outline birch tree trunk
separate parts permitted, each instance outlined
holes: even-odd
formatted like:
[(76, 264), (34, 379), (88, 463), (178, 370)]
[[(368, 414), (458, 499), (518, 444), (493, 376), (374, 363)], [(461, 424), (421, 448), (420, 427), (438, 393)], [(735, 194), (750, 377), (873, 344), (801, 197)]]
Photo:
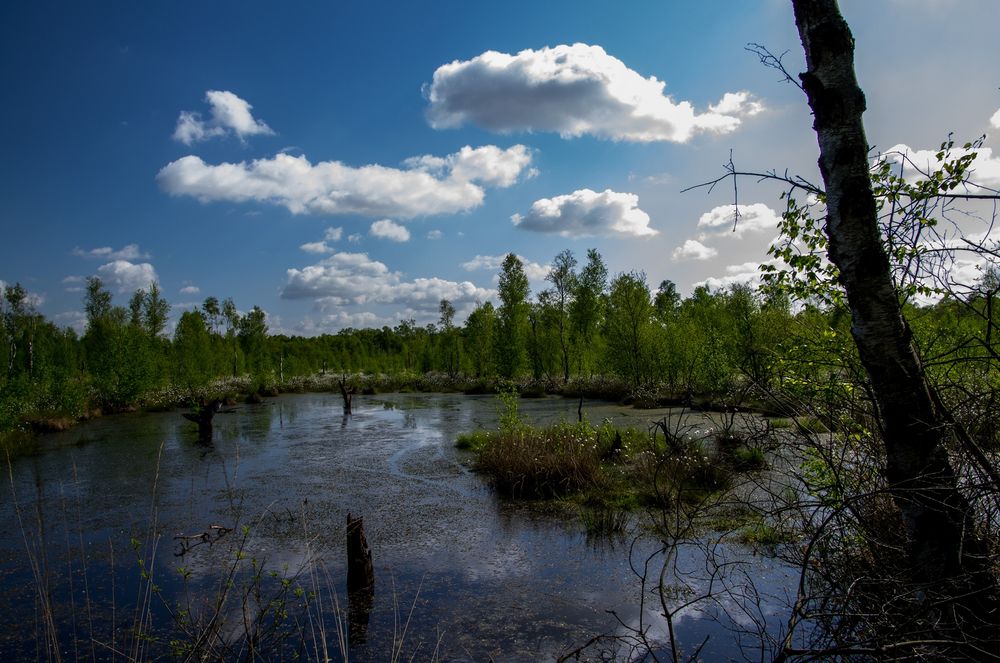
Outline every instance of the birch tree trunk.
[(901, 309), (880, 234), (876, 205), (869, 174), (869, 149), (861, 119), (867, 103), (854, 75), (854, 39), (834, 0), (793, 0), (795, 20), (805, 53), (807, 71), (799, 76), (813, 113), (820, 154), (819, 164), (826, 191), (828, 249), (830, 260), (837, 266), (852, 316), (852, 335), (869, 378), (882, 422), (887, 465), (886, 476), (892, 495), (902, 514), (909, 540), (912, 579), (922, 583), (978, 578), (986, 567), (982, 545), (974, 533), (969, 504), (958, 488), (956, 476), (944, 446), (950, 429), (933, 399)]

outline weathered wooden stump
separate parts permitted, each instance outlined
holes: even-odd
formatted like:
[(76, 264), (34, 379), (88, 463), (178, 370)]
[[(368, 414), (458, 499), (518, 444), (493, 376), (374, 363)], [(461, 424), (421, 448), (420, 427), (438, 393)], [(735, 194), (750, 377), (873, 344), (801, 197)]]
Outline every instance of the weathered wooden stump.
[(203, 401), (194, 413), (182, 413), (185, 418), (198, 424), (199, 436), (199, 441), (205, 443), (211, 443), (213, 438), (213, 421), (215, 414), (221, 410), (222, 406), (222, 401), (218, 400), (214, 400), (207, 404)]
[(374, 601), (374, 573), (371, 552), (364, 533), (363, 518), (354, 519), (349, 513), (347, 519), (346, 539), (348, 563), (347, 574), (349, 641), (352, 645), (365, 642), (368, 625)]
[(353, 386), (348, 388), (343, 377), (339, 379), (339, 385), (344, 404), (344, 414), (352, 414), (352, 404), (353, 396), (355, 393), (355, 389)]

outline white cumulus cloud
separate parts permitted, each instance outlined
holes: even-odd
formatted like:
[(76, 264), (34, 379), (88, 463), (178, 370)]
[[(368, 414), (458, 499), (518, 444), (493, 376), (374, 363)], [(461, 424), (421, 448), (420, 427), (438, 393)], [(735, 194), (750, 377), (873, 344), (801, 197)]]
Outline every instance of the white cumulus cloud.
[(697, 227), (713, 230), (722, 229), (717, 236), (730, 235), (739, 239), (746, 233), (753, 233), (776, 230), (780, 221), (780, 215), (765, 204), (756, 203), (749, 205), (725, 205), (716, 207), (701, 215), (697, 223)]
[(200, 293), (200, 288), (192, 285), (182, 287), (179, 291), (179, 293), (188, 295), (192, 294), (196, 294)]
[(409, 230), (403, 226), (394, 222), (389, 219), (382, 219), (372, 223), (369, 230), (369, 235), (379, 238), (401, 243), (409, 241), (411, 237)]
[(317, 242), (311, 242), (302, 244), (299, 248), (303, 251), (308, 253), (321, 254), (331, 253), (335, 251), (335, 249), (331, 247), (324, 241)]
[(469, 281), (456, 282), (438, 278), (420, 278), (405, 280), (400, 272), (392, 271), (382, 262), (370, 259), (367, 254), (340, 252), (333, 254), (319, 263), (304, 268), (287, 270), (287, 282), (281, 296), (286, 299), (312, 299), (320, 310), (330, 310), (339, 306), (373, 304), (393, 304), (420, 310), (436, 308), (443, 297), (456, 304), (487, 300), (495, 291), (478, 287)]
[[(466, 271), (498, 271), (502, 266), (507, 254), (497, 255), (477, 255), (472, 259), (459, 265)], [(531, 261), (518, 254), (517, 258), (521, 261), (523, 269), (529, 281), (538, 282), (544, 281), (551, 269), (551, 265)], [(494, 275), (494, 281), (498, 281), (498, 275)]]
[(85, 280), (85, 277), (77, 275), (70, 275), (65, 277), (62, 281), (67, 286), (63, 289), (67, 292), (74, 293), (83, 292), (84, 290), (82, 284)]
[(121, 293), (126, 293), (146, 288), (152, 283), (158, 280), (153, 266), (149, 263), (135, 263), (125, 260), (115, 260), (97, 268), (98, 275), (107, 286)]
[(623, 235), (637, 237), (657, 235), (658, 231), (649, 227), (650, 216), (638, 207), (638, 198), (637, 194), (616, 192), (609, 189), (599, 193), (589, 189), (582, 189), (569, 194), (537, 200), (525, 215), (515, 214), (510, 218), (517, 227), (527, 230), (557, 234), (564, 237), (578, 237)]
[(729, 92), (725, 93), (719, 103), (709, 106), (709, 112), (725, 115), (746, 116), (754, 116), (765, 110), (764, 105), (760, 102), (752, 98), (748, 91), (741, 91), (739, 92)]
[(393, 317), (380, 316), (370, 311), (351, 312), (340, 310), (323, 316), (318, 320), (308, 316), (292, 328), (295, 333), (304, 336), (316, 336), (321, 334), (332, 333), (345, 328), (361, 329), (366, 328), (379, 328), (383, 326), (392, 326), (400, 320)]
[(990, 124), (995, 128), (1000, 128), (1000, 108), (993, 115), (990, 119)]
[[(724, 289), (736, 284), (747, 283), (751, 285), (758, 285), (761, 281), (761, 262), (747, 262), (742, 264), (730, 265), (725, 268), (725, 276), (711, 277), (700, 282), (694, 283), (695, 287), (706, 286), (711, 290)], [(766, 264), (779, 264), (775, 260), (768, 260)]]
[(675, 248), (672, 253), (672, 257), (674, 261), (689, 260), (707, 260), (717, 255), (718, 251), (711, 247), (707, 246), (696, 240), (692, 239), (687, 239), (682, 246)]
[(441, 239), (443, 235), (441, 231), (436, 229), (428, 231), (427, 235), (427, 239), (432, 240), (437, 240)]
[(329, 226), (324, 233), (324, 240), (329, 241), (339, 241), (343, 234), (343, 227), (338, 227), (334, 228)]
[(746, 92), (726, 93), (718, 104), (699, 114), (689, 101), (675, 101), (665, 93), (665, 83), (653, 77), (644, 77), (598, 46), (579, 43), (535, 50), (527, 49), (514, 55), (489, 50), (469, 60), (452, 62), (438, 67), (427, 90), (429, 121), (434, 128), (451, 128), (471, 123), (496, 132), (529, 131), (550, 131), (569, 138), (587, 134), (609, 139), (642, 142), (663, 141), (686, 142), (699, 133), (728, 133), (739, 127), (742, 116), (755, 114), (763, 108)]
[[(424, 155), (410, 158), (404, 161), (404, 166), (417, 170), (423, 170), (439, 176), (447, 174), (459, 180), (474, 181), (487, 185), (502, 187), (508, 187), (513, 185), (532, 159), (530, 149), (519, 144), (505, 150), (493, 145), (477, 147), (465, 146), (456, 153), (443, 157)], [(534, 176), (529, 171), (527, 177)]]
[(175, 140), (187, 145), (232, 133), (242, 141), (248, 136), (257, 135), (274, 135), (273, 131), (264, 121), (255, 119), (251, 113), (252, 105), (232, 92), (226, 91), (210, 90), (206, 92), (205, 101), (209, 106), (209, 118), (205, 121), (199, 112), (183, 111), (179, 115), (173, 136)]
[(193, 196), (202, 202), (221, 201), (237, 202), (256, 201), (284, 206), (294, 214), (356, 214), (364, 216), (408, 218), (465, 211), (481, 205), (485, 195), (483, 185), (510, 186), (531, 160), (530, 152), (522, 144), (503, 150), (489, 145), (477, 148), (464, 148), (458, 153), (440, 158), (443, 164), (431, 163), (436, 157), (425, 156), (407, 160), (403, 169), (374, 165), (355, 167), (336, 161), (310, 163), (306, 157), (282, 154), (249, 162), (208, 165), (200, 157), (189, 155), (168, 164), (156, 175), (161, 188), (173, 195)]

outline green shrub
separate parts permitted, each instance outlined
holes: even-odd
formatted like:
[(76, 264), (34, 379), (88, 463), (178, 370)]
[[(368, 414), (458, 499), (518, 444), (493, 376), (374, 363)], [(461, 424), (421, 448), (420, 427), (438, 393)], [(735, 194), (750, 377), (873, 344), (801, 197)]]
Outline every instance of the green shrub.
[(489, 443), (491, 434), (486, 431), (472, 431), (474, 432), (460, 434), (456, 440), (455, 447), (462, 450), (477, 451)]
[(739, 533), (739, 541), (747, 545), (758, 546), (771, 547), (788, 542), (790, 538), (789, 534), (777, 526), (759, 518), (741, 529)]

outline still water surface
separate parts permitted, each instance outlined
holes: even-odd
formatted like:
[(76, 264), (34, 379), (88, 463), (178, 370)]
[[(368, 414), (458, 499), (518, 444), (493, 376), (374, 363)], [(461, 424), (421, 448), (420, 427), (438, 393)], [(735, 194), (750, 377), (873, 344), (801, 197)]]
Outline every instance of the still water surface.
[[(411, 619), (401, 646), (405, 660), (465, 660), (548, 661), (600, 634), (623, 633), (623, 625), (652, 625), (652, 636), (664, 632), (652, 594), (645, 594), (634, 570), (659, 545), (655, 539), (635, 532), (618, 541), (594, 540), (566, 508), (499, 501), (484, 480), (469, 469), (470, 455), (453, 447), (458, 433), (497, 426), (495, 398), (487, 396), (404, 394), (356, 397), (353, 416), (344, 418), (338, 394), (286, 395), (217, 416), (213, 444), (198, 444), (196, 427), (175, 412), (121, 415), (96, 420), (44, 440), (44, 453), (12, 462), (5, 485), (8, 497), (0, 506), (0, 649), (3, 658), (47, 658), (41, 643), (38, 578), (49, 588), (64, 658), (110, 658), (110, 633), (131, 622), (142, 587), (134, 545), (147, 560), (161, 593), (149, 602), (154, 624), (169, 624), (168, 608), (212, 596), (239, 540), (247, 557), (282, 575), (319, 567), (318, 581), (335, 591), (344, 606), (346, 514), (363, 515), (376, 573), (375, 600), (365, 641), (350, 648), (351, 660), (389, 660), (396, 620)], [(678, 640), (690, 650), (709, 637), (701, 656), (706, 660), (758, 658), (753, 647), (741, 652), (734, 629), (752, 629), (763, 619), (773, 636), (780, 627), (795, 573), (774, 561), (737, 548), (724, 551), (764, 594), (748, 617), (729, 599), (703, 604), (678, 616)], [(576, 419), (576, 401), (548, 398), (521, 401), (521, 414), (533, 423)], [(592, 422), (611, 416), (618, 424), (643, 426), (667, 411), (640, 411), (589, 401), (584, 408)], [(217, 534), (213, 526), (236, 528), (211, 545), (196, 545), (184, 554), (176, 535)], [(704, 565), (695, 552), (682, 552), (675, 561), (693, 568)], [(150, 656), (166, 654), (165, 644), (151, 644)], [(226, 628), (237, 629), (239, 614), (234, 608)], [(336, 638), (328, 611), (328, 639)]]

